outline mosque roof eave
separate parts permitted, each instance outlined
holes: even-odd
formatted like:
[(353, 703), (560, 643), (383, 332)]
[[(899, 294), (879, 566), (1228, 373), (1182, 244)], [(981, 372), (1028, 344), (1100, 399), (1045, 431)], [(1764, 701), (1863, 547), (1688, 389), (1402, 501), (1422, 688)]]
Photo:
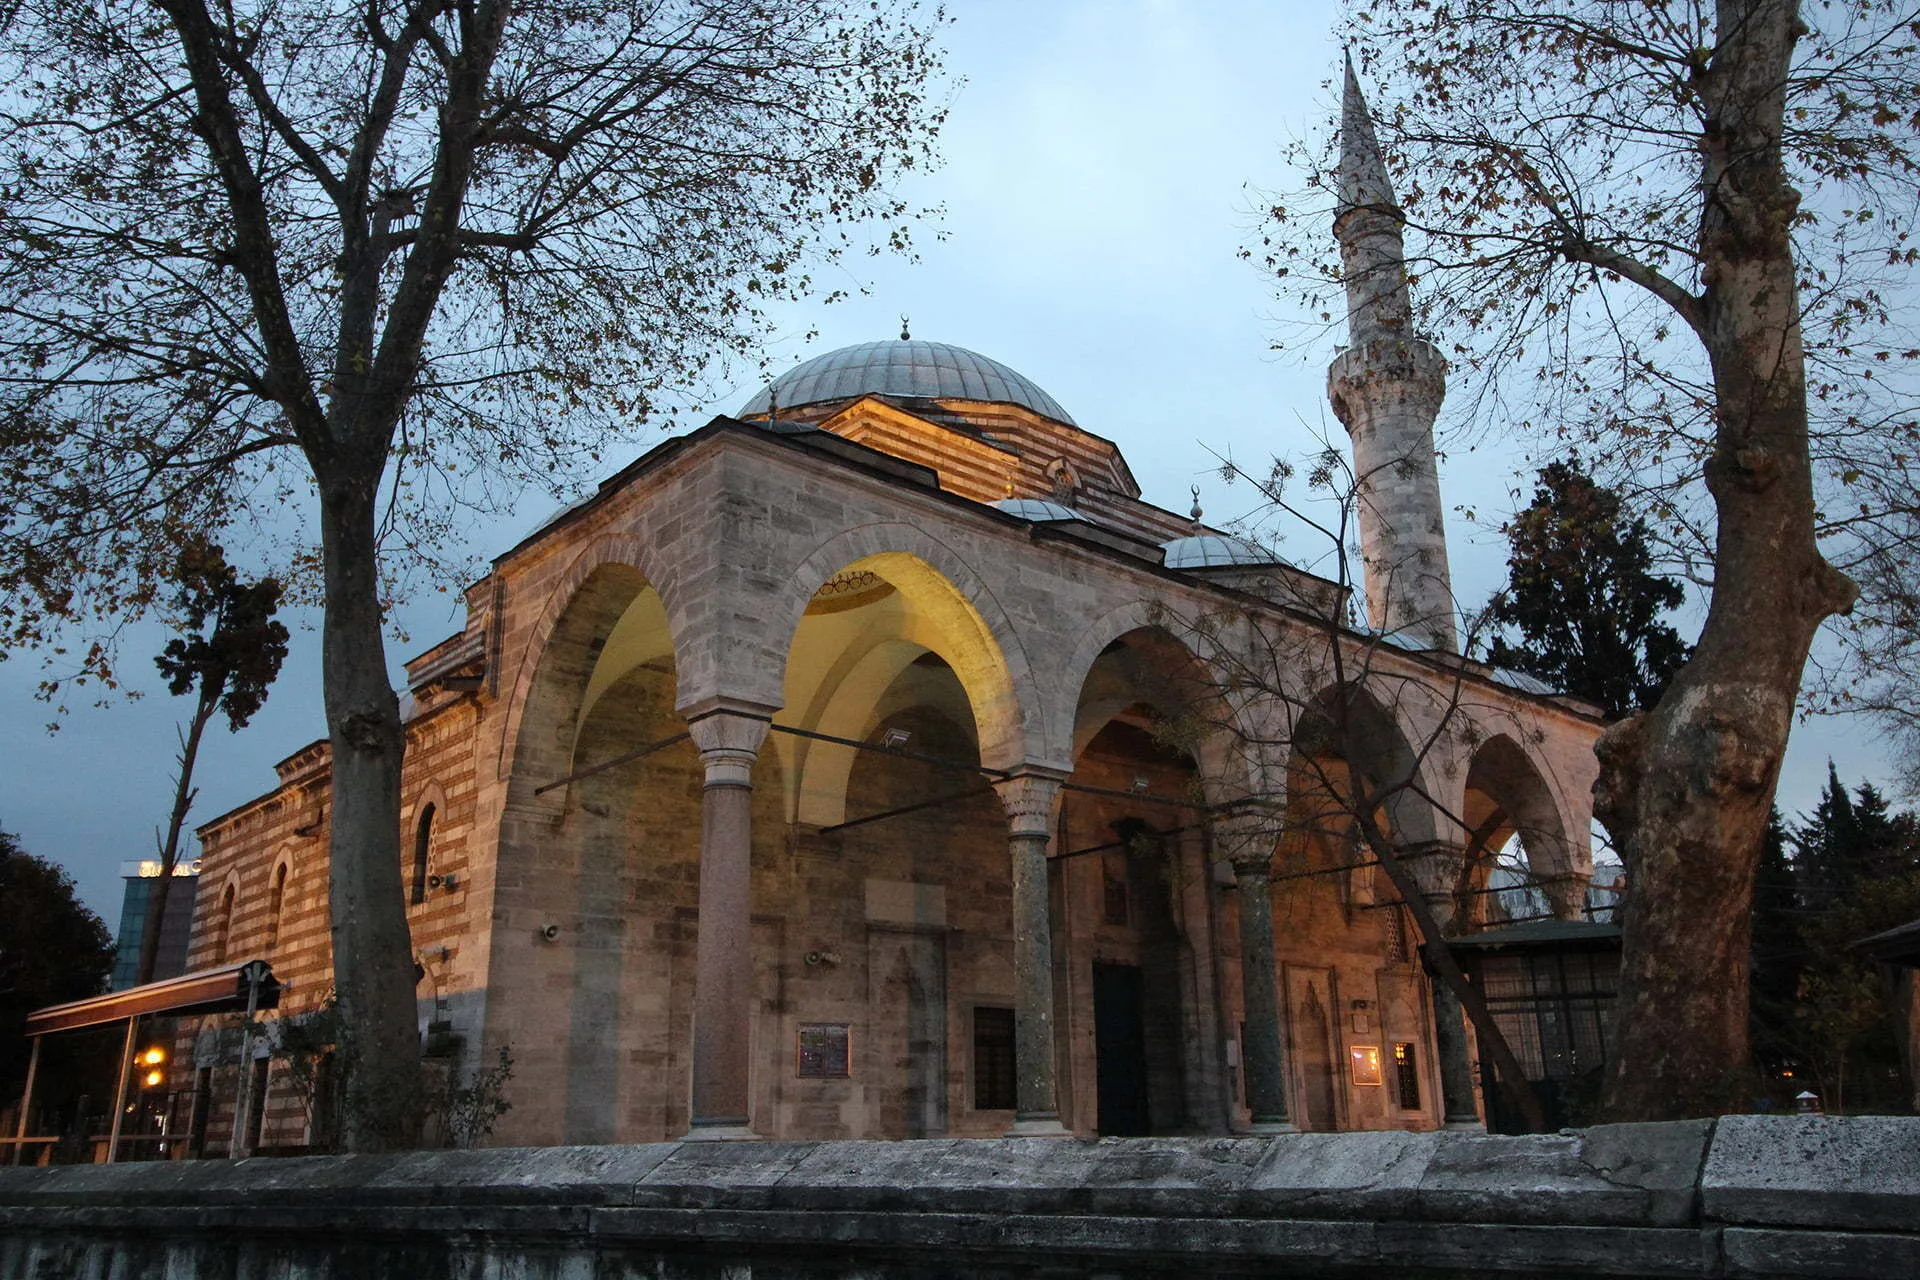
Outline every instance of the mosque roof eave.
[[(1036, 540), (1066, 542), (1095, 553), (1121, 556), (1139, 571), (1240, 596), (1248, 594), (1221, 574), (1169, 568), (1162, 563), (1160, 545), (1092, 522), (1062, 521), (1035, 523), (939, 487), (934, 471), (828, 432), (808, 431), (786, 434), (769, 431), (763, 422), (744, 422), (721, 414), (693, 432), (664, 441), (605, 480), (587, 501), (569, 509), (492, 560), (496, 571), (525, 549), (584, 516), (644, 474), (710, 442), (732, 436), (830, 457), (835, 461), (883, 480), (907, 480), (912, 490), (926, 498), (1014, 526), (1026, 527)], [(1475, 662), (1445, 653), (1398, 650), (1407, 660), (1453, 668), (1501, 693), (1590, 722), (1605, 723), (1596, 709), (1567, 696), (1534, 694), (1495, 681)], [(1224, 570), (1271, 568), (1335, 587), (1339, 585), (1294, 566), (1284, 564), (1223, 566)], [(1320, 625), (1325, 619), (1256, 595), (1246, 597), (1262, 606)], [(1341, 628), (1343, 634), (1361, 642), (1373, 637)]]

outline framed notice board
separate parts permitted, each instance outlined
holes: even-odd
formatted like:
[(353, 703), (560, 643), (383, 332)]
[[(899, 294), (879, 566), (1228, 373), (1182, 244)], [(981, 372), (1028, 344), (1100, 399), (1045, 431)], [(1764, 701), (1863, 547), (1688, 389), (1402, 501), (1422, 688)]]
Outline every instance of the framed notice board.
[(797, 1075), (804, 1078), (845, 1078), (850, 1076), (850, 1025), (843, 1023), (802, 1023), (797, 1031)]

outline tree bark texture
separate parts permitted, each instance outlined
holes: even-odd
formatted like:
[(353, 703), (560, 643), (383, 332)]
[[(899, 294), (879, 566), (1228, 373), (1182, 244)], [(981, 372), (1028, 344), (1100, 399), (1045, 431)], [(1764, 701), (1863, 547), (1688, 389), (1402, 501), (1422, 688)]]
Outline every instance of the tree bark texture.
[(349, 1150), (366, 1151), (410, 1144), (419, 1121), (420, 1065), (411, 945), (398, 852), (400, 782), (404, 743), (398, 705), (386, 670), (377, 584), (375, 472), (320, 484), (326, 602), (323, 629), (324, 690), (331, 752), (330, 893), (333, 974), (343, 1027), (348, 1028), (346, 1134)]
[(1693, 75), (1706, 115), (1701, 139), (1703, 208), (1698, 246), (1705, 285), (1697, 328), (1710, 360), (1716, 397), (1714, 438), (1704, 475), (1717, 512), (1715, 588), (1695, 652), (1652, 711), (1610, 728), (1597, 747), (1602, 767), (1594, 811), (1620, 844), (1630, 885), (1621, 912), (1625, 945), (1614, 1049), (1602, 1106), (1612, 1121), (1663, 1120), (1715, 1114), (1745, 1105), (1750, 1075), (1747, 1008), (1749, 917), (1753, 880), (1801, 677), (1815, 630), (1825, 618), (1850, 606), (1853, 587), (1817, 549), (1797, 276), (1789, 234), (1800, 196), (1787, 182), (1781, 154), (1784, 85), (1801, 22), (1794, 0), (1720, 0), (1718, 46)]

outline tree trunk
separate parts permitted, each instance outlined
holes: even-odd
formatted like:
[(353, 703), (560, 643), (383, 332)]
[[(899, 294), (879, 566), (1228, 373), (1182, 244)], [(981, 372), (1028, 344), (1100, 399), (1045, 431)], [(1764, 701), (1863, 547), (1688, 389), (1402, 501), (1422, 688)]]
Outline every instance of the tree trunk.
[(162, 928), (185, 820), (193, 798), (192, 778), (198, 751), (205, 727), (217, 708), (225, 682), (211, 683), (203, 677), (198, 699), (181, 752), (175, 797), (166, 838), (161, 850), (159, 879), (149, 894), (143, 928), (136, 985), (153, 981), (157, 964)]
[(1802, 672), (1817, 625), (1851, 603), (1852, 585), (1823, 560), (1816, 545), (1803, 355), (1790, 227), (1799, 201), (1782, 167), (1783, 88), (1799, 23), (1794, 0), (1720, 0), (1718, 48), (1693, 80), (1707, 113), (1701, 140), (1704, 202), (1699, 237), (1705, 287), (1701, 331), (1716, 383), (1715, 439), (1704, 473), (1717, 513), (1715, 585), (1696, 651), (1651, 712), (1613, 726), (1596, 747), (1602, 765), (1594, 810), (1618, 843), (1629, 874), (1621, 913), (1625, 950), (1604, 1110), (1615, 1121), (1680, 1119), (1744, 1107), (1751, 1085), (1747, 1008), (1751, 891)]
[(419, 1124), (420, 1070), (413, 959), (400, 870), (399, 829), (403, 734), (385, 663), (376, 566), (376, 497), (380, 467), (357, 467), (364, 474), (320, 481), (326, 603), (323, 628), (324, 691), (331, 748), (330, 898), (334, 980), (345, 1036), (346, 1081), (345, 1144), (353, 1152), (410, 1145)]

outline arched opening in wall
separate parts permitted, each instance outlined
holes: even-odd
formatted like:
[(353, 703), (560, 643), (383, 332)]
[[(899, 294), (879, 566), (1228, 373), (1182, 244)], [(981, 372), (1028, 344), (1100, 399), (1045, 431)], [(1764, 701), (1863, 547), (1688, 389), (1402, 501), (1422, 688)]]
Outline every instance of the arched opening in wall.
[[(794, 631), (784, 677), (784, 704), (764, 750), (784, 763), (794, 859), (808, 890), (802, 933), (791, 945), (803, 960), (790, 1017), (795, 1024), (830, 1019), (835, 1009), (859, 1012), (850, 1034), (873, 1072), (862, 1105), (846, 1103), (844, 1082), (802, 1076), (788, 1080), (786, 1110), (794, 1115), (842, 1114), (849, 1136), (912, 1137), (1003, 1131), (1011, 1114), (978, 1107), (968, 1009), (1013, 1006), (1011, 904), (1006, 815), (981, 766), (983, 716), (1003, 735), (1018, 728), (1005, 663), (979, 615), (950, 582), (917, 557), (895, 554), (865, 558), (838, 571), (813, 593)], [(804, 1127), (786, 1136), (830, 1136)]]
[(1069, 1071), (1073, 1127), (1121, 1137), (1224, 1127), (1232, 1090), (1224, 1074), (1213, 940), (1218, 930), (1206, 861), (1203, 809), (1208, 788), (1197, 760), (1218, 737), (1204, 729), (1218, 718), (1213, 683), (1201, 663), (1174, 637), (1158, 627), (1142, 627), (1117, 637), (1095, 658), (1078, 691), (1073, 730), (1074, 766), (1061, 806), (1054, 859), (1056, 951), (1067, 955)]
[(1573, 917), (1584, 900), (1584, 888), (1554, 795), (1524, 749), (1504, 733), (1480, 743), (1471, 760), (1465, 787), (1463, 823), (1467, 828), (1466, 860), (1458, 890), (1463, 916), (1472, 928), (1558, 916)]
[(426, 804), (422, 810), (417, 822), (413, 845), (412, 866), (410, 881), (410, 903), (416, 905), (424, 903), (427, 895), (430, 857), (436, 808), (433, 804)]
[(1330, 687), (1295, 709), (1287, 771), (1287, 801), (1273, 874), (1275, 931), (1291, 1054), (1289, 1083), (1301, 1127), (1316, 1130), (1397, 1126), (1431, 1122), (1437, 1095), (1430, 1069), (1435, 1060), (1425, 980), (1416, 961), (1420, 940), (1405, 913), (1403, 893), (1364, 830), (1363, 812), (1405, 873), (1418, 880), (1442, 868), (1433, 846), (1438, 817), (1417, 786), (1420, 762), (1392, 713), (1363, 687)]
[[(968, 739), (957, 757), (944, 757), (956, 778), (977, 777), (982, 755), (1006, 752), (1021, 736), (1021, 716), (1004, 656), (977, 609), (950, 581), (922, 559), (906, 553), (888, 553), (859, 559), (828, 578), (809, 598), (789, 646), (783, 685), (783, 709), (775, 718), (775, 726), (864, 743), (885, 716), (918, 704), (934, 708)], [(825, 740), (776, 733), (768, 745), (780, 751), (793, 792), (789, 799), (793, 820), (809, 826), (832, 826), (850, 817), (849, 780), (861, 750)]]
[(275, 867), (272, 877), (269, 897), (266, 947), (270, 950), (278, 945), (281, 933), (286, 890), (290, 866), (285, 862), (281, 862)]
[[(1553, 1126), (1589, 1124), (1605, 1070), (1619, 965), (1617, 930), (1585, 920), (1582, 909), (1589, 872), (1583, 851), (1570, 841), (1553, 792), (1525, 749), (1512, 737), (1497, 734), (1477, 746), (1467, 773), (1464, 802), (1469, 838), (1458, 893), (1471, 904), (1474, 928), (1469, 965), (1493, 1015)], [(1525, 1130), (1501, 1089), (1486, 1092), (1489, 1126), (1502, 1133)]]
[(215, 923), (213, 965), (217, 967), (228, 962), (229, 950), (237, 903), (237, 887), (230, 883), (224, 887)]
[[(702, 770), (676, 703), (678, 680), (673, 636), (659, 591), (632, 565), (604, 562), (585, 575), (549, 627), (519, 709), (507, 803), (515, 816), (503, 826), (496, 908), (526, 927), (503, 932), (495, 947), (521, 948), (512, 977), (489, 986), (489, 1017), (537, 1019), (554, 1034), (514, 1039), (515, 1076), (541, 1082), (533, 1095), (519, 1095), (497, 1134), (504, 1140), (543, 1143), (662, 1141), (686, 1132), (690, 997), (698, 901)], [(759, 788), (772, 781), (777, 815), (778, 769), (755, 770)], [(431, 824), (445, 825), (438, 804)]]

